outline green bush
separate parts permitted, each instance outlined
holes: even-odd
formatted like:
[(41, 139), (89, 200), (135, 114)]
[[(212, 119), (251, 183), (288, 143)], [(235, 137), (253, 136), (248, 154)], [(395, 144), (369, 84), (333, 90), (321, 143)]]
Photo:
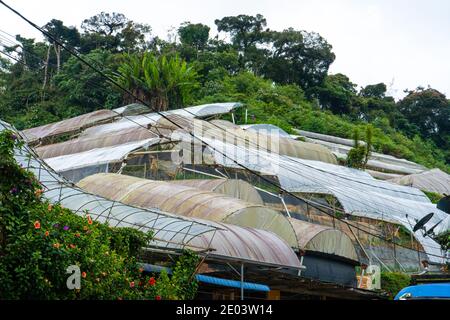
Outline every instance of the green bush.
[[(17, 137), (10, 131), (2, 131), (0, 137), (0, 299), (190, 299), (194, 297), (197, 286), (193, 276), (197, 262), (197, 256), (188, 252), (177, 261), (171, 278), (162, 273), (158, 279), (144, 275), (138, 260), (141, 249), (152, 238), (152, 234), (145, 234), (132, 228), (115, 228), (93, 221), (88, 211), (82, 217), (59, 205), (53, 205), (42, 197), (42, 187), (32, 173), (20, 167), (13, 158), (13, 148), (21, 145)], [(70, 274), (66, 271), (69, 266), (78, 266), (81, 273), (81, 289), (68, 290), (66, 282)]]
[(410, 286), (410, 276), (406, 274), (397, 272), (381, 272), (381, 289), (388, 294), (389, 298), (393, 299), (398, 292), (405, 287)]

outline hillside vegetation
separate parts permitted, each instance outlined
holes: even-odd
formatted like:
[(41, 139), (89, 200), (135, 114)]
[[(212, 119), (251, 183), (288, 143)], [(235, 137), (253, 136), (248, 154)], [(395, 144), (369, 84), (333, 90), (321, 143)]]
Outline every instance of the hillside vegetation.
[[(373, 128), (373, 145), (376, 151), (411, 160), (429, 167), (438, 167), (450, 173), (450, 104), (445, 95), (432, 88), (419, 88), (408, 90), (405, 98), (397, 102), (387, 94), (387, 87), (383, 82), (360, 88), (343, 74), (329, 74), (328, 70), (335, 58), (331, 45), (317, 33), (289, 28), (282, 31), (268, 29), (266, 19), (260, 15), (252, 16), (242, 15), (222, 18), (215, 21), (217, 32), (202, 24), (184, 23), (164, 40), (152, 34), (150, 25), (135, 22), (118, 13), (102, 13), (82, 21), (81, 30), (67, 26), (61, 21), (53, 19), (43, 27), (59, 42), (47, 38), (42, 41), (4, 34), (0, 38), (0, 117), (21, 129), (40, 125), (103, 108), (112, 108), (136, 101), (134, 97), (120, 91), (105, 79), (61, 48), (60, 43), (77, 52), (116, 81), (157, 110), (173, 109), (207, 102), (240, 101), (248, 106), (248, 122), (262, 122), (276, 124), (287, 131), (296, 128), (352, 139), (355, 131), (360, 131), (362, 137), (369, 123)], [(238, 121), (245, 121), (242, 114)], [(225, 36), (229, 41), (219, 40)]]

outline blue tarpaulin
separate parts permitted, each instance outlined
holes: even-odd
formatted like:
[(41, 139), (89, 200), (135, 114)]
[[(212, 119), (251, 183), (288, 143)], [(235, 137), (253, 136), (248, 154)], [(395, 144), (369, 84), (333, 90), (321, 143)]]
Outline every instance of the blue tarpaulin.
[[(241, 283), (240, 281), (225, 279), (197, 274), (199, 275), (196, 275), (197, 280), (201, 282), (215, 285), (236, 288), (241, 288)], [(243, 282), (243, 284), (244, 290), (248, 290), (266, 292), (270, 291), (270, 288), (266, 285), (247, 282)]]
[[(241, 282), (234, 280), (226, 279), (203, 275), (197, 274), (196, 279), (200, 282), (206, 283), (218, 286), (228, 287), (241, 289)], [(271, 289), (266, 285), (254, 283), (247, 282), (243, 282), (243, 286), (244, 290), (258, 291), (263, 292), (267, 292)], [(148, 264), (143, 264), (144, 272), (160, 272), (164, 269), (169, 275), (173, 271), (169, 268)]]

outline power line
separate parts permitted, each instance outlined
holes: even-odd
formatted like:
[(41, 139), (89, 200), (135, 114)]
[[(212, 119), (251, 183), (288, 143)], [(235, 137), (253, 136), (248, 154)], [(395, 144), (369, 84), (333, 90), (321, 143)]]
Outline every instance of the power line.
[[(155, 109), (146, 102), (133, 94), (133, 93), (118, 82), (107, 75), (97, 67), (80, 56), (71, 49), (62, 43), (51, 34), (35, 24), (20, 13), (5, 3), (4, 1), (0, 0), (0, 3), (13, 12), (25, 21), (61, 47), (75, 57), (75, 58), (84, 63), (93, 70), (124, 92), (152, 110), (163, 118), (182, 130), (185, 130), (183, 128), (163, 113)], [(243, 169), (257, 176), (272, 185), (277, 187), (285, 193), (290, 195), (295, 198), (309, 204), (316, 209), (340, 221), (361, 231), (387, 242), (393, 242), (376, 234), (372, 234), (362, 229), (358, 226), (352, 225), (347, 221), (333, 215), (317, 206), (309, 200), (304, 199), (293, 193), (286, 190), (279, 185), (261, 175), (257, 172), (241, 164), (224, 153), (219, 151), (206, 142), (189, 131), (188, 134), (212, 150), (218, 152), (225, 157)], [(424, 252), (423, 253), (441, 258), (445, 258), (445, 257), (421, 251)], [(122, 115), (126, 119), (136, 123), (134, 120)], [(397, 246), (412, 249), (400, 244), (396, 244)], [(143, 126), (137, 123), (139, 126)]]

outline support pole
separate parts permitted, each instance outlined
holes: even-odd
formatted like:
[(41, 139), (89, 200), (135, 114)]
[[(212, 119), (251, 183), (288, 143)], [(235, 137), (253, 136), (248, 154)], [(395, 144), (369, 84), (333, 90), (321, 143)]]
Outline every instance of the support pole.
[(241, 281), (240, 285), (241, 293), (241, 300), (244, 300), (244, 265), (245, 264), (241, 263)]

